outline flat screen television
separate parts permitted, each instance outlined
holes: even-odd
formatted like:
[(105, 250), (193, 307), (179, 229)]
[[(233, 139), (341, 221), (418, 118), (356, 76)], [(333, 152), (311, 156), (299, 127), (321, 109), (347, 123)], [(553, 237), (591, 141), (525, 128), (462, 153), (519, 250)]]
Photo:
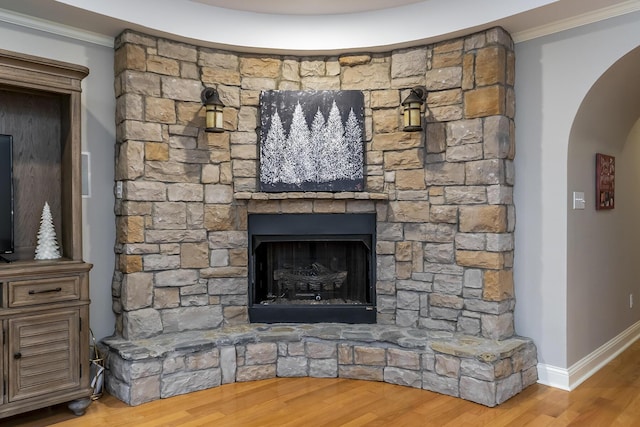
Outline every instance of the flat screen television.
[(8, 135), (0, 135), (0, 254), (13, 253), (14, 249), (14, 208), (13, 185), (13, 171), (12, 148), (12, 136)]

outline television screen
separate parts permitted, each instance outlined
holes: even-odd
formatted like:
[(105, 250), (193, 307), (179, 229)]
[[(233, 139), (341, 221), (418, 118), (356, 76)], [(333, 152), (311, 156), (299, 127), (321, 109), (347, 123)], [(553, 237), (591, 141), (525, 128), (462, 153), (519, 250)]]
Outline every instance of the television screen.
[(13, 212), (13, 195), (12, 162), (12, 137), (9, 135), (0, 135), (0, 254), (5, 253), (12, 253), (14, 249)]

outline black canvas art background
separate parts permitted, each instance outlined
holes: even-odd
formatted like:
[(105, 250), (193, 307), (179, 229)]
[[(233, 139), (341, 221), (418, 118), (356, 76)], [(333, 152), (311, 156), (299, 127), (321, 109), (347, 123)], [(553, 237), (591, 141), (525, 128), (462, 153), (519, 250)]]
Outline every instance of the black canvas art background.
[(364, 186), (364, 99), (361, 91), (263, 91), (260, 98), (261, 133), (260, 138), (260, 186), (262, 191), (272, 192), (285, 191), (362, 191)]

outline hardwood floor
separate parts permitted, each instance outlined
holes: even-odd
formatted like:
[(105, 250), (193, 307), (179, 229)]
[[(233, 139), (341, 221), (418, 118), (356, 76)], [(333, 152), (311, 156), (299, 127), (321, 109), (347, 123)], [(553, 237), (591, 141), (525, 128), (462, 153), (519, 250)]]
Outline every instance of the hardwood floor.
[(0, 427), (40, 427), (53, 425), (57, 427), (114, 426), (120, 427), (265, 426), (489, 426), (640, 426), (640, 340), (571, 393), (537, 384), (496, 408), (489, 408), (462, 400), (422, 390), (382, 383), (341, 379), (282, 378), (246, 383), (235, 383), (212, 389), (152, 402), (132, 408), (110, 396), (106, 395), (91, 405), (83, 417), (75, 417), (62, 405), (1, 420)]

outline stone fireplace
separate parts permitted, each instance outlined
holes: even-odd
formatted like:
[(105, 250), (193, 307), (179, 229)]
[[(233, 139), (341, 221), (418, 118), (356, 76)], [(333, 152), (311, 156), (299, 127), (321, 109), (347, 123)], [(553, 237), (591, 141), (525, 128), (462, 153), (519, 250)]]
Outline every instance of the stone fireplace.
[[(512, 38), (501, 27), (439, 43), (387, 52), (304, 57), (247, 54), (200, 47), (128, 31), (116, 38), (115, 89), (117, 100), (116, 180), (122, 184), (123, 196), (116, 201), (117, 231), (117, 259), (112, 288), (117, 335), (105, 340), (108, 391), (128, 403), (135, 404), (231, 382), (282, 376), (341, 377), (385, 381), (439, 392), (495, 406), (536, 381), (536, 350), (531, 340), (515, 335), (513, 265), (515, 210), (513, 203), (514, 168), (514, 54)], [(271, 90), (358, 90), (364, 94), (364, 191), (314, 192), (261, 192), (258, 185), (259, 161), (260, 93)], [(417, 84), (427, 87), (425, 132), (401, 132), (401, 100)], [(205, 86), (216, 87), (224, 104), (225, 133), (206, 134), (200, 93)], [(349, 227), (329, 233), (254, 229), (261, 224), (311, 224), (330, 215), (355, 219)], [(359, 288), (342, 293), (353, 281)], [(359, 228), (372, 221), (374, 231)]]
[(299, 323), (333, 322), (348, 323), (375, 323), (375, 214), (256, 214), (248, 217), (249, 255), (249, 318), (251, 322), (282, 323), (294, 322)]

